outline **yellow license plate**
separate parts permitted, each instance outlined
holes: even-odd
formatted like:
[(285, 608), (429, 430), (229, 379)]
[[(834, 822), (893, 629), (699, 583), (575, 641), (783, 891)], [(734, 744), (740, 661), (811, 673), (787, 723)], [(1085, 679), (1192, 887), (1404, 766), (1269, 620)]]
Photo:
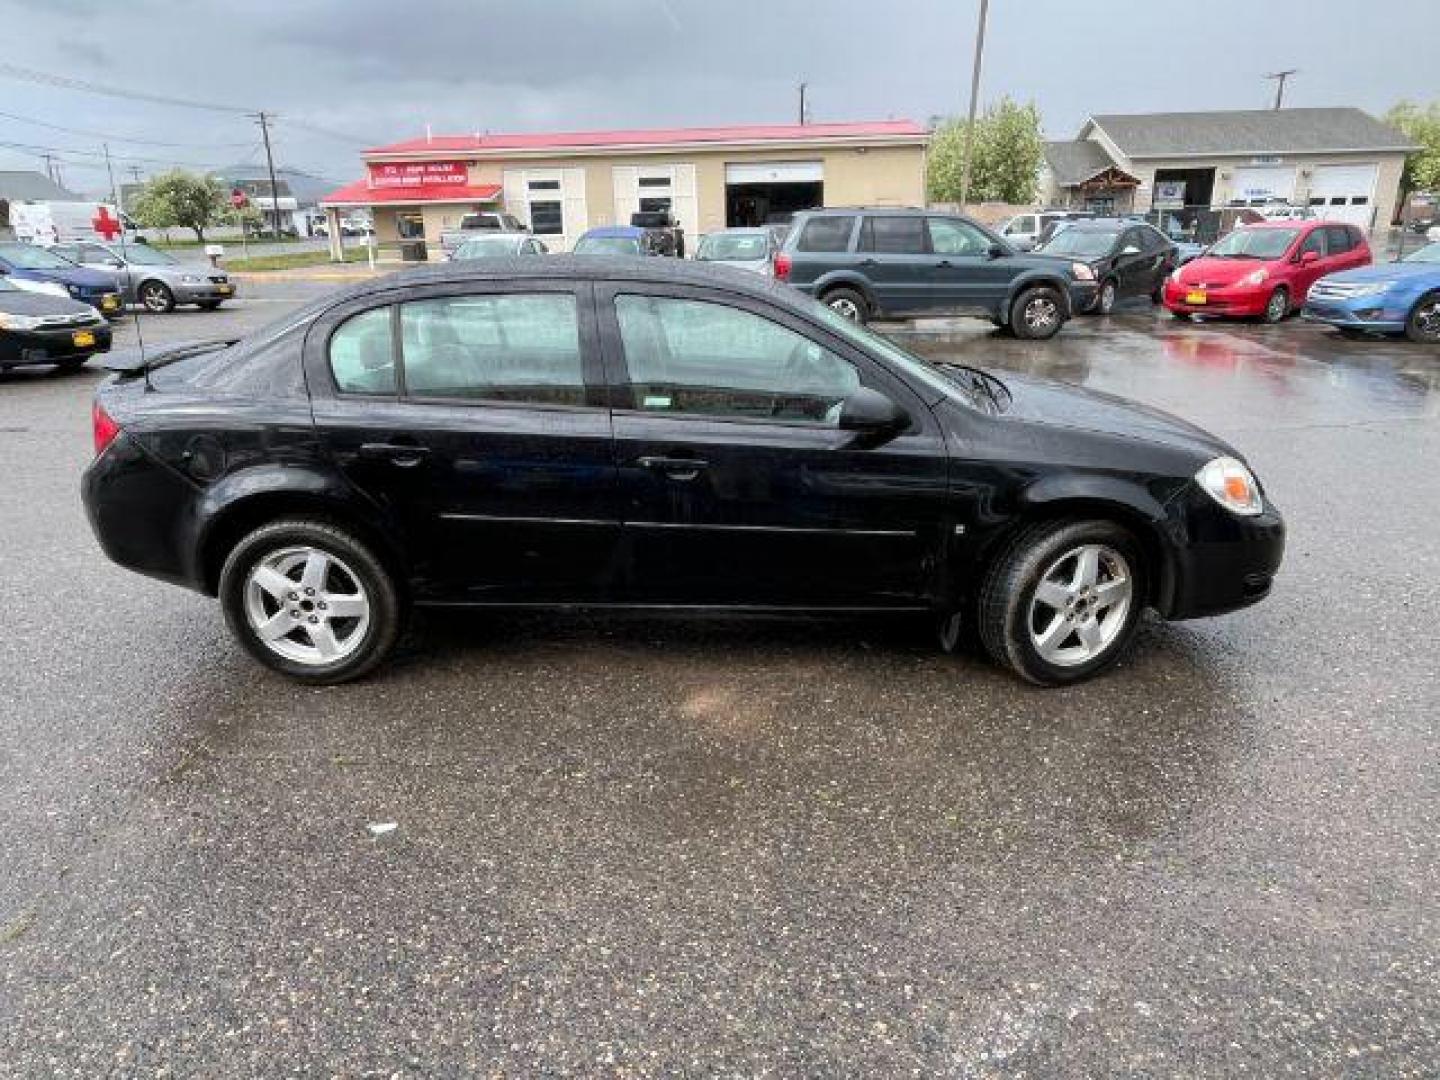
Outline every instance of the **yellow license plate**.
[(75, 331), (72, 335), (72, 342), (75, 347), (86, 347), (93, 346), (96, 341), (95, 334), (90, 331)]
[(102, 297), (101, 306), (103, 310), (110, 310), (118, 307), (118, 296), (112, 294), (108, 294)]
[(221, 294), (227, 295), (233, 292), (233, 286), (226, 284), (217, 285), (217, 292)]
[(1207, 293), (1204, 291), (1190, 291), (1186, 293), (1185, 303), (1193, 305), (1203, 305), (1207, 303)]

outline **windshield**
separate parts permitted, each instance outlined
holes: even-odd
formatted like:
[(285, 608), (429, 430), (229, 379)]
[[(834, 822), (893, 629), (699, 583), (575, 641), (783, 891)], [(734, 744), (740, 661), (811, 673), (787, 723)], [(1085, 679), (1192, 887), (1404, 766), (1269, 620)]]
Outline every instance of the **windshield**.
[(457, 248), (455, 258), (461, 260), (503, 256), (516, 253), (517, 239), (509, 236), (492, 236), (494, 237), (473, 238), (466, 241)]
[(769, 252), (767, 237), (762, 234), (715, 234), (703, 238), (697, 251), (696, 258), (700, 260), (713, 261), (757, 261), (765, 259)]
[(0, 243), (0, 258), (14, 266), (26, 269), (58, 269), (73, 270), (78, 265), (44, 249), (22, 243)]
[(882, 354), (893, 365), (931, 390), (950, 399), (964, 400), (960, 387), (923, 360), (884, 337), (843, 317), (826, 305), (816, 301), (810, 310), (834, 332), (864, 349)]
[(136, 265), (149, 266), (178, 265), (178, 261), (165, 252), (151, 247), (147, 244), (127, 244), (124, 250), (129, 262)]
[(633, 237), (601, 236), (599, 237), (581, 237), (573, 250), (573, 254), (606, 254), (639, 255), (641, 251), (639, 240)]
[(1419, 263), (1440, 263), (1440, 241), (1426, 245), (1406, 256), (1403, 261)]
[(1250, 258), (1267, 260), (1280, 258), (1299, 234), (1300, 229), (1280, 228), (1240, 228), (1231, 232), (1210, 248), (1207, 256)]
[(1075, 228), (1068, 228), (1057, 233), (1039, 249), (1048, 254), (1075, 256), (1086, 258), (1093, 258), (1105, 255), (1111, 250), (1118, 234), (1112, 231), (1100, 231)]

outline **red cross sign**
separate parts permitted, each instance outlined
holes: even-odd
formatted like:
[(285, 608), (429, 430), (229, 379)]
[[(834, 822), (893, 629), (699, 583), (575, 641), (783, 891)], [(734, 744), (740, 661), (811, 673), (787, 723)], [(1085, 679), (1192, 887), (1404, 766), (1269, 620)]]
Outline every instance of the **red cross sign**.
[(122, 231), (122, 226), (119, 220), (111, 216), (108, 207), (101, 205), (98, 210), (97, 215), (91, 219), (92, 228), (107, 241), (113, 241)]

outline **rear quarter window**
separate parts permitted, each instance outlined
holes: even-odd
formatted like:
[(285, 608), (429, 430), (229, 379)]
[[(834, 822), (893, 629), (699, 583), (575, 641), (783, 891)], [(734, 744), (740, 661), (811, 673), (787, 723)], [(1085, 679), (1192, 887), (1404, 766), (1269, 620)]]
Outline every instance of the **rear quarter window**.
[(828, 216), (812, 218), (805, 223), (796, 246), (797, 250), (803, 252), (827, 252), (834, 253), (847, 251), (856, 220), (855, 216)]

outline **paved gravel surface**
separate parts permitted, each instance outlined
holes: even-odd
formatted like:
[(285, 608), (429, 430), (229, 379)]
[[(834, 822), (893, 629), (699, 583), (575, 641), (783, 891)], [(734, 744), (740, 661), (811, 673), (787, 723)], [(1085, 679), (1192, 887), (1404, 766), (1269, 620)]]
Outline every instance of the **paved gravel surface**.
[[(1113, 674), (1072, 691), (1034, 691), (978, 661), (944, 658), (913, 624), (452, 617), (420, 624), (395, 665), (361, 685), (312, 691), (261, 672), (229, 640), (213, 603), (110, 566), (87, 531), (75, 486), (89, 455), (88, 398), (100, 372), (0, 376), (0, 561), (0, 1075), (351, 1075), (1435, 1075), (1440, 1033), (1437, 885), (1440, 556), (1440, 354), (1398, 342), (1349, 342), (1309, 325), (1180, 325), (1141, 306), (1032, 346), (966, 322), (901, 332), (919, 350), (1111, 389), (1175, 411), (1237, 441), (1289, 516), (1291, 548), (1274, 597), (1255, 609), (1213, 621), (1145, 627), (1134, 656)], [(288, 282), (220, 311), (146, 318), (150, 341), (224, 334), (281, 314), (304, 287)]]

